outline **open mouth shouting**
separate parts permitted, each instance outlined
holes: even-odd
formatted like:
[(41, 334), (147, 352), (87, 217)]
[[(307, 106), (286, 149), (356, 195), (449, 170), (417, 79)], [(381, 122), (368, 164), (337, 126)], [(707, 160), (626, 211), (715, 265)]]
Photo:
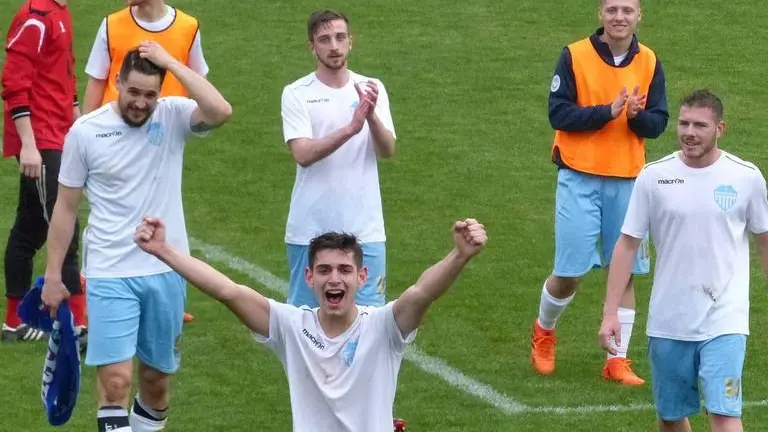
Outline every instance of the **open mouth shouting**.
[(325, 297), (328, 304), (331, 308), (339, 308), (347, 292), (343, 289), (337, 288), (332, 288), (325, 290)]

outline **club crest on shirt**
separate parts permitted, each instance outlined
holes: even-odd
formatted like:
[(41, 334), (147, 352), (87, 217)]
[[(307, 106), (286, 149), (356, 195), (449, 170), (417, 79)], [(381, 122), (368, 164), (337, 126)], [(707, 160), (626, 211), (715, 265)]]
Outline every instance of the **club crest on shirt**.
[(737, 196), (737, 191), (730, 185), (722, 185), (717, 187), (714, 191), (714, 199), (716, 203), (722, 211), (727, 212), (733, 207), (736, 202)]
[(157, 122), (151, 122), (147, 127), (147, 142), (152, 146), (160, 146), (163, 140), (164, 136), (163, 129), (161, 124)]
[(346, 366), (351, 367), (356, 351), (358, 344), (358, 339), (354, 339), (356, 340), (351, 340), (346, 343), (343, 349), (342, 356), (344, 362)]

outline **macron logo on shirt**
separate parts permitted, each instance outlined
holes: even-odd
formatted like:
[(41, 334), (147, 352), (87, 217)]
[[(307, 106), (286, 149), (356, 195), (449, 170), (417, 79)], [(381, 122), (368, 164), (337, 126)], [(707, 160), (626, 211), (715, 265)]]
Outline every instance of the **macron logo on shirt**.
[(123, 132), (115, 130), (115, 131), (106, 132), (104, 133), (100, 133), (96, 134), (96, 138), (107, 138), (118, 137), (123, 135)]
[(684, 184), (684, 180), (679, 178), (674, 178), (676, 179), (660, 179), (656, 182), (660, 185), (667, 185)]
[(311, 334), (309, 332), (305, 327), (303, 330), (303, 334), (309, 339), (316, 348), (322, 351), (325, 349), (325, 345), (317, 339)]

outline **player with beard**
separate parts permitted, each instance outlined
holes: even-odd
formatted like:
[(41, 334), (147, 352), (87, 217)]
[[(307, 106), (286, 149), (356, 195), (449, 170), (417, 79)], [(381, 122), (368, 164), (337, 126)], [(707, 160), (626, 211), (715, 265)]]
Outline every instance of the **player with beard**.
[[(174, 58), (156, 42), (144, 42), (125, 56), (118, 78), (119, 99), (81, 117), (66, 136), (59, 179), (60, 188), (49, 231), (48, 257), (42, 298), (53, 313), (68, 293), (61, 282), (62, 263), (70, 241), (81, 195), (85, 188), (91, 208), (84, 239), (84, 272), (88, 281), (87, 306), (92, 329), (88, 335), (87, 365), (97, 367), (99, 385), (98, 406), (98, 430), (145, 432), (163, 430), (167, 420), (170, 375), (178, 370), (181, 358), (176, 348), (181, 333), (186, 294), (186, 281), (161, 261), (142, 252), (133, 240), (134, 231), (147, 214), (158, 215), (174, 223), (168, 234), (168, 242), (184, 252), (189, 249), (182, 204), (182, 170), (185, 139), (188, 134), (202, 135), (227, 121), (231, 115), (231, 106), (207, 80)], [(175, 96), (158, 98), (165, 76), (169, 71), (184, 85), (191, 98)], [(139, 391), (129, 418), (128, 411), (134, 356), (139, 358)]]
[[(167, 5), (164, 0), (126, 0), (128, 6), (108, 15), (102, 20), (92, 47), (85, 70), (88, 80), (84, 94), (82, 107), (84, 115), (107, 103), (115, 101), (118, 95), (116, 77), (121, 65), (121, 61), (127, 52), (133, 49), (143, 40), (152, 40), (157, 42), (174, 57), (205, 77), (210, 70), (204, 56), (198, 20), (193, 16), (177, 8)], [(188, 96), (185, 87), (171, 74), (164, 81), (159, 96)], [(194, 318), (192, 314), (185, 312), (184, 317), (185, 322), (191, 322)]]
[(719, 148), (718, 141), (725, 130), (722, 101), (708, 90), (697, 90), (685, 97), (680, 106), (677, 128), (680, 151), (646, 165), (637, 178), (609, 272), (602, 324), (599, 334), (603, 349), (613, 353), (623, 336), (618, 311), (622, 296), (626, 291), (633, 259), (643, 238), (650, 234), (657, 253), (647, 326), (648, 346), (654, 400), (662, 431), (691, 431), (687, 417), (700, 411), (700, 394), (704, 396), (712, 432), (742, 431), (742, 373), (749, 330), (750, 280), (750, 233), (755, 236), (763, 269), (768, 271), (768, 201), (765, 178), (757, 166)]
[(315, 307), (319, 303), (303, 276), (308, 264), (308, 243), (314, 237), (329, 230), (354, 234), (362, 244), (364, 265), (369, 271), (368, 282), (358, 290), (356, 300), (360, 305), (381, 306), (385, 301), (385, 236), (377, 162), (377, 157), (390, 158), (395, 150), (395, 133), (386, 89), (380, 80), (363, 76), (348, 69), (347, 57), (353, 45), (346, 16), (339, 12), (325, 10), (311, 14), (308, 21), (309, 46), (318, 63), (316, 70), (285, 87), (282, 94), (281, 109), (284, 139), (298, 165), (292, 193), (285, 235), (290, 273), (288, 304)]

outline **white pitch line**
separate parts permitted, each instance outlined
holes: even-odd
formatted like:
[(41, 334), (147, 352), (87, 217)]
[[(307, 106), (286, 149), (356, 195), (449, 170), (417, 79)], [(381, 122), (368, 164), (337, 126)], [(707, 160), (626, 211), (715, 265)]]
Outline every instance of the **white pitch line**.
[[(525, 411), (527, 413), (567, 414), (589, 414), (609, 412), (624, 412), (651, 411), (655, 410), (654, 404), (631, 404), (629, 405), (591, 405), (564, 407), (527, 407)], [(744, 407), (752, 408), (753, 407), (763, 407), (768, 406), (768, 398), (760, 401), (747, 401), (743, 403)], [(704, 406), (702, 401), (702, 408)]]
[[(405, 358), (422, 370), (438, 377), (449, 384), (468, 394), (473, 395), (507, 414), (539, 413), (554, 414), (591, 414), (609, 412), (653, 411), (655, 407), (651, 404), (609, 405), (590, 405), (562, 407), (527, 406), (499, 392), (488, 385), (467, 376), (441, 359), (430, 356), (424, 352), (414, 344), (410, 344), (406, 351)], [(211, 245), (190, 237), (190, 247), (201, 252), (206, 259), (224, 264), (231, 269), (241, 272), (273, 292), (286, 296), (288, 292), (288, 283), (259, 266), (229, 253), (219, 246)], [(768, 406), (768, 398), (760, 401), (744, 401), (744, 407), (763, 407)]]

